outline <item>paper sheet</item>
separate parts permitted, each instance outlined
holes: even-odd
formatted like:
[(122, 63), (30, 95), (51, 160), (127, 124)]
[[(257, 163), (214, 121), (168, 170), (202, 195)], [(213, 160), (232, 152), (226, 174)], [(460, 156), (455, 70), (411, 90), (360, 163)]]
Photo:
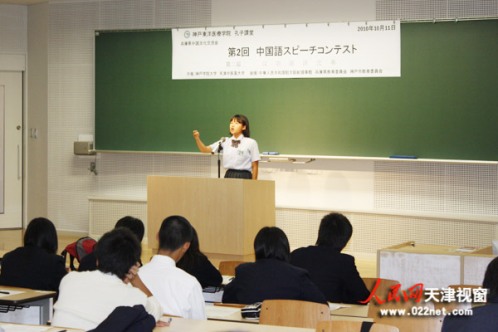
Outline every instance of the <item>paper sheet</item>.
[(336, 310), (342, 308), (350, 307), (350, 306), (345, 304), (337, 303), (328, 302), (329, 308), (331, 311)]

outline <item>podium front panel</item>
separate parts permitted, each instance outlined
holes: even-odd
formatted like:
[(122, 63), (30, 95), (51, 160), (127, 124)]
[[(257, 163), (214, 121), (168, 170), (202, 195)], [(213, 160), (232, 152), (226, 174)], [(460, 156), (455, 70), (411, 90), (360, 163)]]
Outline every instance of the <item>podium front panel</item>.
[(275, 226), (275, 187), (273, 181), (256, 180), (199, 178), (186, 177), (149, 176), (147, 180), (147, 192), (148, 238), (150, 247), (157, 249), (157, 233), (163, 220), (167, 217), (173, 215), (182, 215), (190, 221), (198, 233), (201, 250), (206, 253), (240, 256), (245, 256), (253, 254), (253, 243), (256, 233), (264, 226)]

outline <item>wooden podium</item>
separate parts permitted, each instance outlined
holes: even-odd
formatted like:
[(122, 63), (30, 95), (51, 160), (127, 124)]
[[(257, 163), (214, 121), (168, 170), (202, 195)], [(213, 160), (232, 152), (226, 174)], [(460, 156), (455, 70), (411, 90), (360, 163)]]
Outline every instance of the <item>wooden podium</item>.
[(275, 226), (275, 186), (273, 181), (233, 179), (155, 176), (147, 176), (147, 209), (149, 246), (154, 250), (158, 249), (157, 233), (163, 220), (170, 215), (181, 215), (188, 219), (195, 228), (198, 234), (201, 250), (212, 258), (226, 260), (252, 260), (254, 256), (253, 242), (256, 234), (263, 226)]

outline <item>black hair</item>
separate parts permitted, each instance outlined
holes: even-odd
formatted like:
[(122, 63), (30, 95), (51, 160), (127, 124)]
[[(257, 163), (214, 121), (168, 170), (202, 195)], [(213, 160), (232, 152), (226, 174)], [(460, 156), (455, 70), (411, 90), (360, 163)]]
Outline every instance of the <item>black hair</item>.
[(140, 260), (141, 252), (141, 246), (136, 236), (127, 228), (119, 227), (121, 228), (116, 228), (104, 234), (99, 240), (95, 248), (95, 253), (98, 264), (97, 269), (102, 272), (116, 274), (120, 279), (124, 279), (130, 268)]
[(353, 229), (351, 224), (347, 217), (339, 213), (330, 213), (322, 218), (319, 228), (318, 237), (315, 245), (322, 246), (328, 246), (332, 247), (337, 250), (340, 251), (346, 246), (352, 235)]
[(201, 252), (197, 233), (194, 227), (193, 229), (193, 234), (192, 238), (190, 242), (190, 246), (183, 256), (176, 264), (177, 267), (182, 269), (188, 271), (194, 268), (197, 264), (200, 259), (207, 258), (207, 256)]
[(256, 260), (268, 258), (272, 258), (283, 261), (288, 262), (290, 261), (290, 248), (287, 236), (280, 228), (276, 227), (263, 227), (257, 234), (255, 238), (254, 243), (255, 256)]
[(193, 237), (193, 228), (187, 219), (181, 216), (174, 215), (176, 216), (170, 216), (164, 219), (161, 225), (159, 232), (159, 249), (168, 250), (172, 251), (176, 250), (182, 246), (187, 242), (191, 242)]
[(49, 219), (41, 217), (39, 217), (31, 220), (25, 232), (24, 237), (24, 246), (31, 246), (38, 247), (45, 250), (47, 252), (52, 254), (56, 254), (58, 247), (58, 241), (56, 229), (53, 223)]
[(234, 114), (230, 119), (230, 123), (234, 120), (246, 127), (243, 131), (242, 134), (243, 132), (244, 137), (250, 137), (250, 129), (249, 122), (248, 118), (244, 115), (238, 114)]
[(484, 277), (483, 284), (483, 288), (485, 288), (489, 290), (488, 297), (489, 298), (498, 296), (498, 257), (496, 257), (488, 264)]
[(122, 227), (127, 228), (133, 232), (136, 236), (138, 238), (139, 242), (142, 242), (144, 235), (145, 230), (143, 222), (139, 219), (131, 216), (125, 216), (118, 220), (115, 226), (115, 228)]

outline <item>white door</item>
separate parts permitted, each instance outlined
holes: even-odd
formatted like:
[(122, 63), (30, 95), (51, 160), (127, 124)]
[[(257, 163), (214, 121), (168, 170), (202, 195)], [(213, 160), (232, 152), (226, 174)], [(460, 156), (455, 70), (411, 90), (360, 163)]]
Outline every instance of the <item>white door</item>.
[(22, 135), (22, 72), (0, 72), (0, 229), (13, 228), (22, 228), (22, 179), (23, 175), (22, 158), (23, 154)]

